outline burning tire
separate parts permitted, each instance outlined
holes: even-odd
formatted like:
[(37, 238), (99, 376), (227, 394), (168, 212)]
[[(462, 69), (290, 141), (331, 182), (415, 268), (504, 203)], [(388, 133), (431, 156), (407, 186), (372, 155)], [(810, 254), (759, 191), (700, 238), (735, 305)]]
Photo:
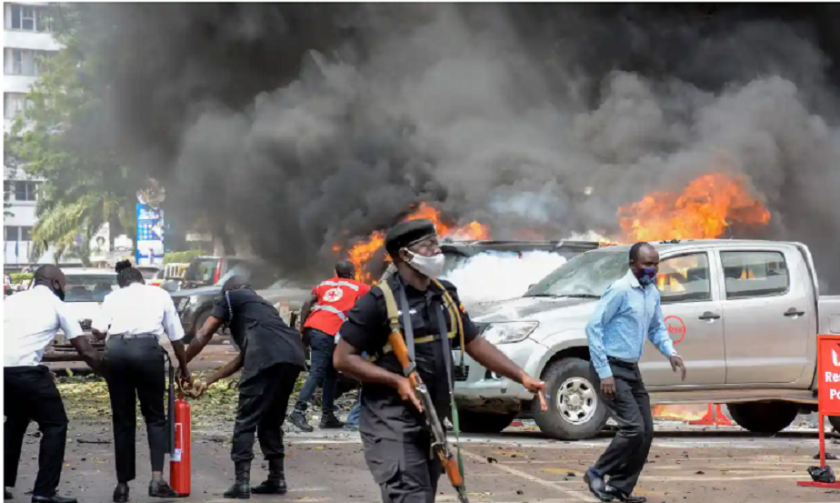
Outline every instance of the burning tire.
[(458, 413), (461, 431), (467, 433), (499, 433), (510, 425), (517, 413), (503, 414), (483, 413), (459, 409)]
[(550, 364), (542, 377), (546, 385), (546, 397), (548, 404), (548, 410), (544, 412), (540, 410), (539, 400), (534, 400), (532, 406), (533, 417), (540, 429), (550, 437), (566, 440), (579, 440), (591, 438), (597, 435), (604, 426), (608, 418), (608, 412), (598, 398), (597, 390), (590, 380), (589, 362), (578, 358), (566, 358)]
[(747, 430), (755, 433), (770, 434), (778, 433), (790, 425), (795, 419), (799, 412), (799, 405), (793, 403), (777, 401), (773, 402), (739, 403), (728, 405), (729, 415), (738, 425)]

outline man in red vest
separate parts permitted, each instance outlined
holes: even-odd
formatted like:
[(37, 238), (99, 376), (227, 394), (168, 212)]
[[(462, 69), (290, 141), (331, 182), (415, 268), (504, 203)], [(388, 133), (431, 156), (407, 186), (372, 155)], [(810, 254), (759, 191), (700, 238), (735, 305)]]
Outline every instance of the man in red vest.
[(293, 412), (289, 417), (290, 422), (303, 431), (310, 432), (314, 429), (308, 424), (305, 412), (317, 386), (323, 386), (321, 429), (342, 428), (343, 424), (335, 415), (334, 401), (337, 379), (337, 374), (333, 364), (333, 356), (336, 335), (346, 319), (346, 314), (355, 304), (356, 300), (368, 292), (370, 287), (355, 280), (355, 267), (351, 262), (341, 261), (335, 265), (335, 276), (323, 282), (314, 288), (309, 302), (303, 307), (302, 314), (304, 339), (308, 339), (311, 347), (311, 368)]

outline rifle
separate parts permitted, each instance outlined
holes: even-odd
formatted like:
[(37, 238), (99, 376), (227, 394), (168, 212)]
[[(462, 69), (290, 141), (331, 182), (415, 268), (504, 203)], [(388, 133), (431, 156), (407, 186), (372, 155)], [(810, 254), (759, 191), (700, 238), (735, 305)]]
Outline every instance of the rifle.
[(424, 409), (424, 415), (432, 433), (432, 448), (440, 459), (444, 469), (452, 485), (455, 489), (460, 503), (469, 503), (463, 477), (457, 459), (453, 454), (447, 441), (445, 431), (438, 416), (431, 397), (426, 386), (422, 381), (416, 369), (410, 360), (408, 349), (401, 334), (392, 332), (389, 336), (389, 341), (394, 353), (404, 369), (412, 369), (407, 376), (421, 401)]

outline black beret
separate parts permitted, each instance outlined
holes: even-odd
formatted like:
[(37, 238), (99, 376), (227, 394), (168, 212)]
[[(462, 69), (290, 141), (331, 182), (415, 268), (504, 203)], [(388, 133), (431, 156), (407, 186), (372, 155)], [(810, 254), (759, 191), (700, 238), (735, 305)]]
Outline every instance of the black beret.
[(433, 223), (427, 219), (417, 219), (398, 223), (390, 229), (385, 238), (385, 248), (389, 255), (395, 256), (400, 249), (432, 236), (436, 236), (436, 229)]

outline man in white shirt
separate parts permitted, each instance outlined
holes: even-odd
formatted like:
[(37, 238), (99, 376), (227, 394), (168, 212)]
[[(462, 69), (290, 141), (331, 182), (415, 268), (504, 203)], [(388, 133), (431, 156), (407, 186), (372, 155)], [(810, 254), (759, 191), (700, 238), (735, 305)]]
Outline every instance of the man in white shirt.
[(120, 503), (128, 502), (129, 494), (128, 483), (135, 478), (136, 401), (139, 397), (141, 412), (146, 423), (149, 441), (152, 477), (148, 492), (151, 497), (174, 498), (179, 496), (163, 478), (162, 472), (168, 444), (168, 422), (164, 407), (165, 373), (165, 351), (159, 343), (165, 334), (171, 342), (173, 350), (180, 363), (180, 379), (190, 382), (191, 378), (187, 367), (185, 346), (182, 341), (184, 333), (171, 297), (165, 290), (145, 285), (142, 273), (126, 260), (116, 265), (118, 285), (122, 288), (107, 295), (98, 314), (92, 321), (92, 332), (99, 338), (106, 338), (107, 377), (114, 428), (115, 461), (118, 483), (113, 494), (113, 502)]
[[(32, 496), (32, 503), (75, 503), (77, 499), (60, 497), (57, 493), (64, 457), (68, 421), (62, 400), (48, 368), (39, 364), (46, 349), (53, 341), (59, 328), (89, 366), (99, 371), (102, 358), (85, 338), (78, 320), (68, 318), (63, 301), (66, 278), (57, 266), (48, 265), (40, 268), (34, 274), (34, 288), (17, 294), (5, 300), (4, 332), (4, 403), (6, 418), (4, 426), (4, 480), (7, 487), (15, 487), (23, 439), (29, 422), (34, 420), (42, 433), (39, 458), (39, 469)], [(4, 489), (4, 499), (12, 499), (12, 494)]]

